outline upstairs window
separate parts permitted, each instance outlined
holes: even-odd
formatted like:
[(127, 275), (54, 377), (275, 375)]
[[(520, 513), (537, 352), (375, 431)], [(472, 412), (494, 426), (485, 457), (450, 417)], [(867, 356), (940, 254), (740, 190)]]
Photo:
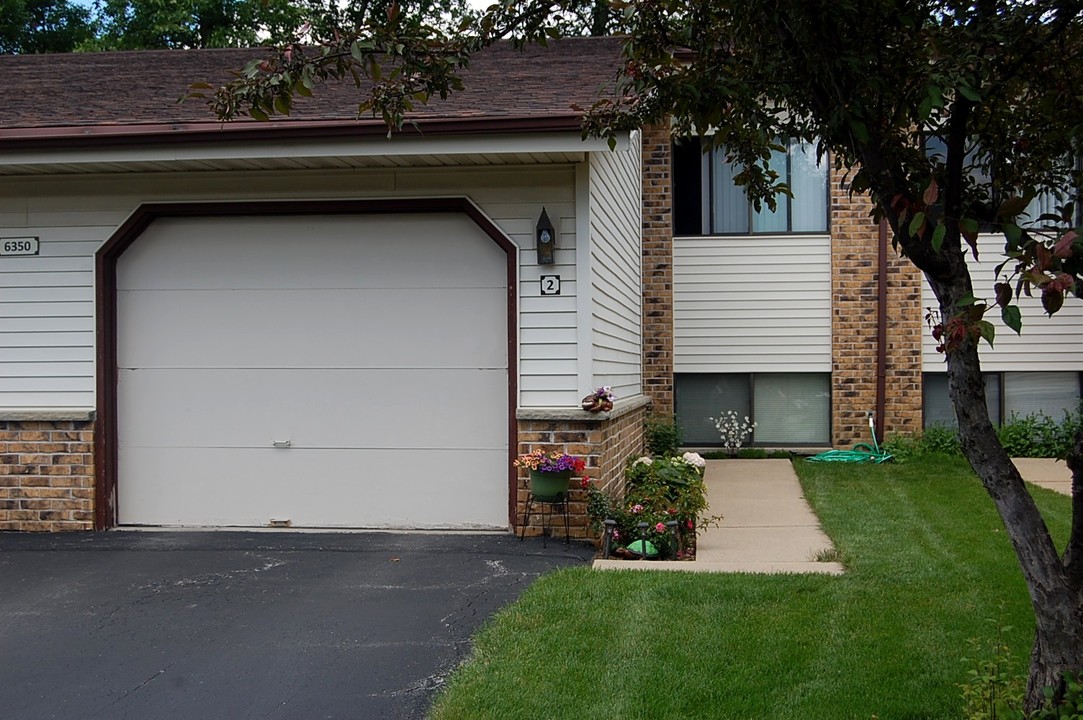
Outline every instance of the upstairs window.
[(740, 167), (727, 162), (725, 148), (712, 148), (705, 153), (700, 138), (685, 138), (675, 142), (673, 150), (674, 202), (674, 230), (677, 235), (744, 235), (800, 233), (826, 233), (828, 229), (828, 209), (827, 162), (817, 159), (814, 145), (790, 140), (785, 151), (774, 151), (768, 164), (790, 188), (793, 198), (780, 194), (776, 199), (777, 207), (773, 212), (765, 204), (758, 213), (747, 198), (744, 188), (734, 184), (733, 179), (740, 171)]
[[(1083, 224), (1083, 202), (1080, 202), (1080, 193), (1073, 188), (1069, 187), (1060, 192), (1044, 191), (1032, 199), (1017, 223), (1024, 226), (1044, 224), (1039, 222), (1040, 217), (1047, 214), (1059, 215), (1061, 207), (1071, 200), (1075, 200), (1075, 224)], [(986, 200), (996, 206), (1001, 200), (994, 188), (993, 177), (988, 169), (989, 157), (979, 146), (973, 145), (964, 156), (964, 169), (969, 179), (977, 186), (986, 190)], [(941, 136), (930, 134), (924, 139), (926, 156), (941, 164), (947, 163), (947, 145)], [(1076, 173), (1083, 172), (1083, 157), (1077, 157), (1074, 162)], [(982, 227), (982, 232), (997, 232), (998, 228), (991, 224)]]

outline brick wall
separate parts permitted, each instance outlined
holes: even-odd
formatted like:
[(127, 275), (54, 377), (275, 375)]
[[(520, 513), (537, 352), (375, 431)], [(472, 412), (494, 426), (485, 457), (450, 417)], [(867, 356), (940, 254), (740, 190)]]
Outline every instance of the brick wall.
[(93, 421), (0, 421), (0, 530), (40, 531), (89, 530), (93, 528), (94, 510)]
[[(643, 454), (644, 448), (644, 426), (647, 410), (647, 405), (639, 405), (621, 413), (619, 404), (617, 409), (604, 418), (566, 419), (519, 419), (518, 424), (518, 454), (528, 453), (538, 448), (556, 450), (583, 457), (587, 463), (585, 475), (593, 479), (599, 487), (616, 494), (623, 492), (624, 468), (629, 458)], [(569, 505), (571, 536), (579, 538), (590, 537), (584, 492), (579, 488), (580, 476), (570, 480), (571, 491)], [(519, 531), (523, 521), (528, 495), (527, 485), (529, 472), (520, 468), (516, 504), (515, 531)], [(539, 510), (545, 509), (536, 505), (526, 529), (526, 535), (540, 535), (546, 520)], [(563, 536), (562, 518), (552, 518), (553, 536)]]
[[(878, 226), (870, 216), (872, 202), (864, 195), (849, 197), (846, 188), (832, 181), (832, 442), (837, 448), (870, 441), (867, 414), (876, 408), (878, 264)], [(921, 275), (908, 260), (899, 256), (888, 244), (888, 312), (885, 419), (882, 435), (907, 434), (921, 429), (921, 336), (923, 325), (921, 303)]]
[(642, 163), (643, 167), (642, 238), (643, 308), (643, 392), (652, 399), (653, 411), (666, 416), (673, 413), (673, 284), (672, 265), (673, 247), (672, 216), (671, 141), (668, 127), (650, 126), (643, 129)]

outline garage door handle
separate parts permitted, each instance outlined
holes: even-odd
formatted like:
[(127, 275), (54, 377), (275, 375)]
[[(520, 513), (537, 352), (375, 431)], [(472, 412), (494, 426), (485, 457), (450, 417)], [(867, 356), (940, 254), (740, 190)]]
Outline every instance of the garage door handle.
[(293, 444), (291, 440), (276, 440), (272, 442), (272, 447), (283, 447), (281, 448), (289, 447)]

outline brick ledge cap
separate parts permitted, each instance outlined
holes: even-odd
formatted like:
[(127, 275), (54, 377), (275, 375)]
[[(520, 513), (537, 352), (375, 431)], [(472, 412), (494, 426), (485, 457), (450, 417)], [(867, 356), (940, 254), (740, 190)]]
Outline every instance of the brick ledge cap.
[(613, 410), (607, 412), (591, 413), (579, 408), (519, 408), (516, 413), (516, 419), (521, 420), (564, 420), (586, 422), (601, 422), (614, 419), (635, 410), (650, 404), (652, 399), (648, 396), (640, 394), (632, 397), (619, 399), (615, 401)]
[(18, 410), (6, 410), (0, 409), (0, 421), (93, 421), (96, 417), (96, 409), (59, 409), (37, 410), (30, 409)]

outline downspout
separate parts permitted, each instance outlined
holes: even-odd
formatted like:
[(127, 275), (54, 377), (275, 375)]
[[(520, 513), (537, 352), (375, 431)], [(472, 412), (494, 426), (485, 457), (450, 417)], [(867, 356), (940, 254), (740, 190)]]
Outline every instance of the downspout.
[(887, 326), (887, 317), (888, 287), (887, 283), (888, 263), (887, 255), (888, 245), (888, 228), (886, 220), (881, 219), (879, 223), (878, 244), (877, 344), (876, 371), (876, 391), (875, 424), (876, 442), (882, 443), (884, 438), (886, 407)]

